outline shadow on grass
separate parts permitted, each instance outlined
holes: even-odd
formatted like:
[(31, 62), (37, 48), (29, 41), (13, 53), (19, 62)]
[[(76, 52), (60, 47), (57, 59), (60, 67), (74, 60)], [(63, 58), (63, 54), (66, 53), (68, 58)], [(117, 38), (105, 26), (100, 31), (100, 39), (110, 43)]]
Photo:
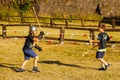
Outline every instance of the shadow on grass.
[(14, 64), (4, 63), (0, 63), (0, 67), (7, 68), (9, 68), (16, 72), (17, 72), (18, 67), (13, 67), (18, 64)]
[(98, 70), (95, 68), (91, 67), (87, 67), (78, 65), (72, 64), (63, 63), (57, 60), (57, 61), (44, 60), (42, 61), (37, 62), (39, 63), (52, 64), (56, 64), (60, 66), (65, 66), (77, 68), (85, 69), (89, 69)]

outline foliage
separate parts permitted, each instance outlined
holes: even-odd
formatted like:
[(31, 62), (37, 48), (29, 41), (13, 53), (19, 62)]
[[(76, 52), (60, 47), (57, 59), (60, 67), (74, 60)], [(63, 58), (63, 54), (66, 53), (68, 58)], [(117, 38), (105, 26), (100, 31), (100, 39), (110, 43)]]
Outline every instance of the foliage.
[[(34, 5), (37, 15), (46, 17), (50, 17), (65, 18), (70, 18), (74, 19), (78, 18), (87, 19), (102, 19), (103, 16), (111, 16), (113, 17), (120, 16), (120, 4), (119, 6), (120, 0), (113, 0), (111, 5), (111, 1), (102, 0), (22, 0), (25, 2), (21, 3), (20, 1), (23, 1), (21, 0), (1, 0), (6, 2), (3, 2), (7, 4), (0, 4), (0, 6), (1, 12), (0, 10), (0, 15), (11, 15), (13, 12), (13, 15), (18, 15), (18, 13), (22, 13), (24, 16), (24, 14), (27, 15), (27, 16), (32, 14), (30, 10), (32, 10), (31, 7), (32, 6)], [(97, 15), (95, 12), (98, 4), (100, 4), (99, 8), (100, 8), (102, 15)], [(11, 9), (9, 10), (8, 6), (6, 5), (8, 5), (10, 1), (11, 1), (10, 5)], [(29, 1), (34, 1), (34, 3), (32, 3)], [(15, 11), (13, 8), (14, 5)]]
[(30, 0), (25, 0), (25, 2), (24, 3), (20, 3), (20, 0), (16, 0), (14, 3), (14, 8), (20, 13), (24, 13), (28, 11), (31, 7), (31, 5)]
[(6, 16), (7, 11), (8, 13), (8, 8), (7, 7), (3, 7), (2, 3), (1, 5), (0, 3), (0, 15), (5, 16)]

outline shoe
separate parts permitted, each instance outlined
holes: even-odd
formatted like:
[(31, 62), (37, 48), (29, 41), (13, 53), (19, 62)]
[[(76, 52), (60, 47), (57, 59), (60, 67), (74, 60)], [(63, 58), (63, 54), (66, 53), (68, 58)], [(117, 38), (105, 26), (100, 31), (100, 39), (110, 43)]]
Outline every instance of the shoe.
[(100, 70), (104, 71), (105, 68), (103, 67), (97, 69)]
[(106, 65), (105, 64), (105, 69), (104, 70), (106, 71), (110, 65), (110, 64)]
[(23, 72), (25, 71), (21, 68), (19, 68), (17, 72)]
[(32, 72), (40, 72), (37, 67), (33, 67)]

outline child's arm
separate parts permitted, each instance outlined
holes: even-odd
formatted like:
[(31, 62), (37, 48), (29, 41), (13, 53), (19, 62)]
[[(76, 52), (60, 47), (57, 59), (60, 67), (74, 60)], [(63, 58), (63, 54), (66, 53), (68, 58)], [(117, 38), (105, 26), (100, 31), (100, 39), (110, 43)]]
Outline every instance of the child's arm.
[[(97, 40), (94, 40), (90, 39), (89, 41), (91, 45), (94, 43), (99, 43), (101, 41)], [(99, 44), (95, 45), (98, 46), (98, 45)]]
[(40, 40), (37, 38), (33, 38), (34, 41), (37, 42)]
[(42, 30), (39, 34), (38, 38), (33, 38), (34, 41), (37, 42), (43, 38), (44, 32)]

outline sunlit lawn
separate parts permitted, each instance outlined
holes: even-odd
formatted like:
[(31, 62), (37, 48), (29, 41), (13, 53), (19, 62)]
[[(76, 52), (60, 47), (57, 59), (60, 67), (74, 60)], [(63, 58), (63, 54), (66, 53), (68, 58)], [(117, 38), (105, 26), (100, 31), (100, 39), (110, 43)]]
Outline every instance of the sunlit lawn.
[[(100, 67), (100, 63), (96, 60), (95, 55), (97, 48), (95, 48), (88, 53), (88, 54), (83, 57), (81, 56), (90, 49), (92, 48), (92, 46), (87, 44), (88, 43), (82, 43), (78, 42), (74, 44), (74, 41), (68, 42), (65, 41), (63, 45), (59, 44), (59, 41), (51, 42), (52, 43), (46, 42), (46, 39), (41, 42), (36, 43), (41, 46), (44, 49), (42, 50), (44, 51), (40, 52), (35, 49), (34, 49), (37, 54), (39, 55), (38, 68), (39, 68), (41, 72), (39, 73), (33, 73), (31, 72), (32, 68), (32, 58), (30, 61), (26, 66), (25, 69), (26, 71), (22, 73), (17, 73), (16, 70), (17, 69), (20, 67), (21, 63), (24, 59), (23, 55), (22, 48), (24, 44), (25, 39), (23, 38), (21, 39), (17, 38), (7, 39), (3, 39), (0, 36), (0, 80), (120, 80), (120, 67), (119, 69), (120, 61), (120, 45), (116, 43), (114, 47), (112, 47), (112, 43), (111, 45), (110, 43), (107, 49), (107, 52), (105, 56), (105, 60), (106, 60), (111, 64), (110, 68), (106, 71), (99, 71), (96, 69)], [(66, 30), (65, 33), (65, 38), (76, 39), (88, 40), (88, 38), (83, 34), (89, 34), (89, 31), (84, 31)], [(11, 35), (16, 36), (20, 35), (21, 36), (26, 36), (28, 33), (28, 28), (24, 27), (25, 28), (18, 27), (20, 28), (14, 27), (15, 28), (11, 27), (13, 28), (8, 28), (7, 35)], [(45, 36), (51, 37), (55, 37), (59, 38), (59, 29), (49, 29), (43, 28), (43, 29), (45, 32)], [(109, 32), (107, 33), (113, 36), (112, 40), (115, 40), (119, 41), (120, 39), (118, 35), (119, 35), (119, 32)], [(96, 32), (95, 34), (97, 37), (98, 32)], [(37, 34), (38, 35), (39, 33), (39, 29)]]

